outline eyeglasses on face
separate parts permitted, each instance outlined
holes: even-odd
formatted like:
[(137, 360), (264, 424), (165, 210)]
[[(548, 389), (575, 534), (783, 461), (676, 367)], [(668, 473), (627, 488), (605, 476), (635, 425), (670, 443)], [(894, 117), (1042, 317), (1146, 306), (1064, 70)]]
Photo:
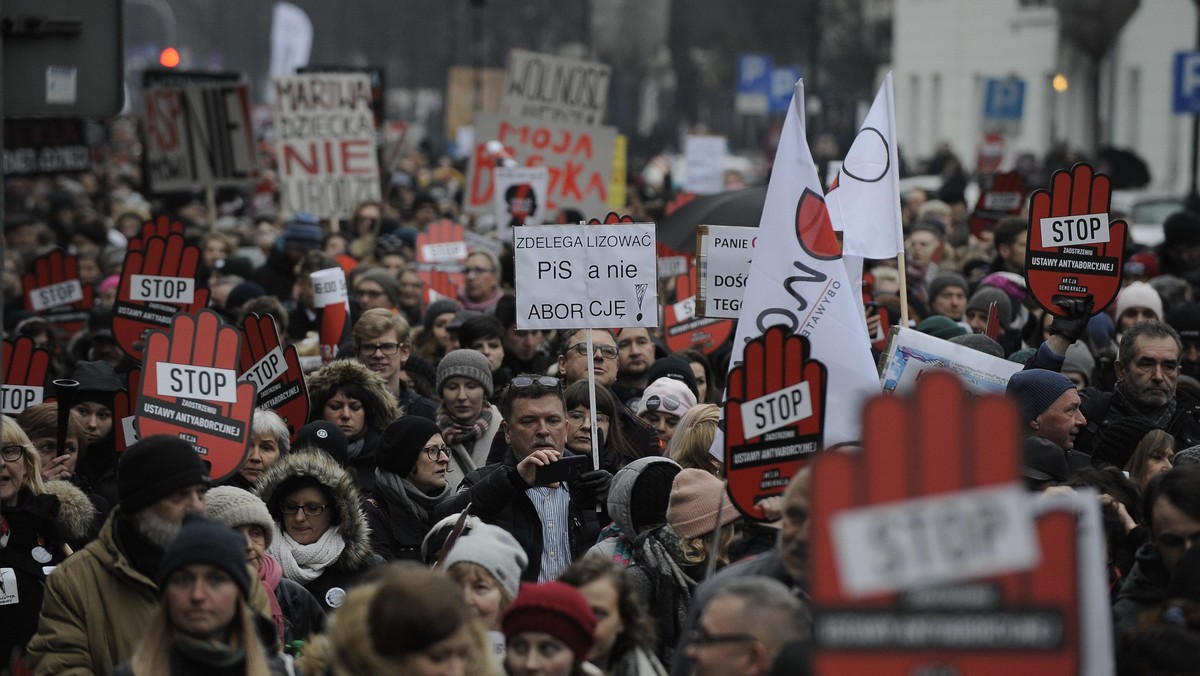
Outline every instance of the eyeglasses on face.
[(363, 289), (360, 288), (355, 290), (356, 297), (363, 298), (363, 297), (374, 300), (383, 296), (384, 292), (379, 290)]
[(463, 275), (479, 275), (488, 274), (494, 272), (494, 270), (490, 268), (476, 267), (463, 267)]
[(689, 643), (698, 646), (709, 646), (724, 643), (751, 642), (759, 640), (751, 635), (742, 633), (736, 634), (710, 634), (702, 628), (698, 628), (691, 633), (689, 637)]
[(430, 461), (436, 462), (443, 453), (449, 458), (450, 456), (450, 450), (447, 445), (437, 446), (431, 446), (423, 447), (423, 451)]
[(290, 516), (295, 515), (302, 510), (307, 517), (316, 517), (322, 515), (328, 506), (327, 504), (320, 504), (312, 503), (301, 505), (293, 503), (284, 503), (281, 508), (283, 513)]
[(0, 456), (5, 461), (14, 462), (22, 458), (24, 454), (24, 447), (20, 445), (5, 445), (0, 448)]
[[(567, 417), (569, 421), (577, 424), (581, 424), (588, 418), (589, 412), (577, 410), (572, 410), (567, 412)], [(610, 420), (608, 415), (597, 411), (596, 418), (599, 424), (608, 424)]]
[(377, 344), (360, 344), (358, 348), (360, 356), (370, 356), (379, 351), (388, 356), (395, 355), (403, 344), (400, 343), (381, 343)]
[(657, 395), (653, 395), (646, 399), (646, 407), (648, 411), (655, 411), (659, 410), (674, 411), (678, 409), (682, 406), (682, 402), (673, 396), (667, 395), (663, 396)]
[(514, 387), (519, 388), (530, 387), (536, 384), (545, 387), (558, 387), (560, 384), (560, 380), (553, 376), (519, 375), (512, 379), (511, 383)]
[[(598, 351), (604, 359), (611, 360), (617, 359), (619, 355), (619, 351), (616, 346), (608, 345), (597, 345), (593, 344), (593, 354)], [(587, 342), (580, 342), (570, 346), (567, 350), (573, 350), (582, 355), (587, 355)]]

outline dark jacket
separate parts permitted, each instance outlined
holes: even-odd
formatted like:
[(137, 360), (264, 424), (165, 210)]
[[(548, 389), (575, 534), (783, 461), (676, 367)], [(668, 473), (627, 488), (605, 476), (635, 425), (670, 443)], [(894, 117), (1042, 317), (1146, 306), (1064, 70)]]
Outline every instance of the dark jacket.
[[(177, 647), (170, 649), (170, 672), (166, 676), (237, 676), (245, 673), (245, 661), (230, 665), (217, 665), (202, 657), (186, 654)], [(285, 676), (295, 671), (289, 667), (290, 658), (279, 652), (273, 624), (266, 618), (256, 616), (256, 627), (261, 641), (266, 649), (268, 671), (273, 676)], [(112, 676), (145, 676), (134, 671), (130, 661), (121, 664), (112, 672)]]
[[(527, 553), (529, 563), (522, 577), (524, 581), (534, 582), (538, 580), (543, 549), (542, 523), (526, 491), (530, 488), (519, 475), (516, 468), (517, 460), (510, 448), (500, 462), (487, 465), (470, 472), (463, 480), (456, 494), (439, 505), (434, 514), (435, 521), (461, 511), (470, 503), (472, 513), (485, 522), (498, 526), (511, 533)], [(583, 509), (572, 499), (568, 508), (568, 534), (572, 558), (580, 557), (596, 540), (600, 530), (599, 520), (595, 512)]]
[[(1080, 392), (1082, 402), (1080, 409), (1088, 422), (1075, 440), (1075, 449), (1091, 454), (1102, 430), (1111, 422), (1126, 415), (1110, 407), (1114, 393), (1100, 391), (1094, 388), (1086, 388)], [(1184, 391), (1177, 389), (1175, 394), (1176, 406), (1175, 412), (1166, 425), (1166, 429), (1174, 438), (1174, 450), (1178, 451), (1195, 445), (1200, 444), (1200, 402)]]
[(416, 415), (427, 419), (436, 422), (437, 402), (421, 395), (401, 380), (399, 384), (399, 390), (397, 394), (397, 399), (405, 415)]
[(326, 618), (325, 608), (313, 595), (301, 585), (286, 578), (281, 578), (275, 590), (275, 595), (280, 607), (284, 622), (284, 646), (295, 641), (307, 641), (310, 636), (324, 631)]
[(293, 290), (296, 279), (296, 262), (291, 259), (283, 248), (277, 248), (270, 252), (265, 263), (254, 270), (250, 280), (260, 285), (271, 295), (286, 303), (292, 298)]
[(1166, 601), (1171, 574), (1162, 560), (1159, 550), (1150, 542), (1139, 548), (1135, 555), (1136, 561), (1129, 575), (1124, 581), (1113, 608), (1114, 630), (1117, 637), (1136, 627), (1140, 616), (1143, 612)]

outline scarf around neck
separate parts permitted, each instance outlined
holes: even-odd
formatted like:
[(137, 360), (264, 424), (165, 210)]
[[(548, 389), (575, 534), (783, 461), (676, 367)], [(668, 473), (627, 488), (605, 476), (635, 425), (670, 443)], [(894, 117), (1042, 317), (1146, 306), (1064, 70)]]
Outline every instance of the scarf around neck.
[(485, 400), (484, 407), (479, 416), (470, 424), (462, 424), (452, 417), (446, 410), (444, 405), (439, 405), (436, 415), (436, 423), (446, 444), (455, 445), (470, 446), (487, 432), (492, 422), (492, 408)]
[(325, 569), (337, 562), (346, 545), (345, 541), (336, 527), (331, 526), (316, 542), (306, 545), (299, 544), (286, 532), (280, 533), (280, 537), (274, 539), (269, 548), (270, 554), (278, 561), (285, 577), (301, 584), (307, 583), (317, 579), (322, 575)]
[[(423, 530), (428, 530), (430, 523), (429, 513), (451, 492), (448, 482), (437, 494), (431, 495), (421, 490), (411, 482), (394, 473), (376, 469), (376, 487), (383, 498), (389, 513), (389, 520), (393, 537), (401, 541), (401, 534), (396, 525), (414, 516)], [(397, 508), (408, 514), (396, 514)]]
[(1166, 404), (1147, 413), (1138, 407), (1127, 395), (1125, 389), (1123, 381), (1113, 388), (1113, 395), (1110, 406), (1123, 416), (1135, 416), (1144, 418), (1154, 423), (1159, 427), (1167, 430), (1170, 422), (1176, 412), (1177, 400), (1175, 396), (1170, 397)]
[(272, 619), (281, 642), (284, 641), (285, 625), (281, 607), (276, 594), (276, 590), (282, 578), (282, 568), (276, 559), (269, 554), (264, 554), (261, 560), (259, 576), (268, 596), (271, 608)]
[(179, 631), (174, 631), (172, 639), (173, 647), (188, 660), (214, 670), (226, 670), (245, 662), (245, 652), (243, 648), (235, 644), (230, 644), (206, 641), (192, 637)]

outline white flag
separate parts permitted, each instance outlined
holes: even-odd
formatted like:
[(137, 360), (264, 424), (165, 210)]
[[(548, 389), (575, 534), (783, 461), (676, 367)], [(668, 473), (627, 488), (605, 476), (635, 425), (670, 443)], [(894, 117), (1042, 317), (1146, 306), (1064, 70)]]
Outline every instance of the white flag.
[(834, 229), (843, 233), (843, 252), (848, 256), (876, 259), (894, 259), (903, 249), (902, 218), (900, 204), (898, 156), (896, 147), (892, 76), (889, 71), (846, 156), (834, 184), (827, 194), (828, 210)]
[(863, 320), (857, 309), (841, 258), (840, 248), (830, 222), (818, 176), (805, 136), (803, 80), (798, 82), (784, 124), (765, 201), (731, 359), (731, 367), (741, 361), (745, 342), (762, 334), (770, 326), (783, 325), (811, 340), (811, 356), (828, 368), (824, 437), (825, 446), (860, 439), (862, 406), (881, 391)]
[(271, 57), (268, 80), (265, 85), (266, 99), (269, 103), (274, 100), (274, 88), (270, 80), (276, 76), (293, 75), (299, 68), (307, 65), (310, 57), (314, 34), (312, 22), (306, 13), (300, 8), (290, 2), (277, 2), (273, 10), (271, 37)]

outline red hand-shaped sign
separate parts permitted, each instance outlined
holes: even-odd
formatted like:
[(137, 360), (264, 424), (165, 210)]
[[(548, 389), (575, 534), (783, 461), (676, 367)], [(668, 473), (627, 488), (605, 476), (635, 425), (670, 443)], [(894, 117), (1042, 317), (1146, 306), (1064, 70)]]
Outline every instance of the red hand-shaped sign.
[(418, 274), (426, 293), (426, 303), (432, 303), (440, 297), (455, 299), (465, 280), (460, 268), (467, 257), (467, 250), (463, 226), (448, 219), (442, 219), (429, 223), (417, 236), (417, 247)]
[(43, 315), (56, 327), (60, 340), (64, 343), (84, 326), (94, 303), (94, 292), (92, 286), (82, 284), (79, 277), (77, 256), (65, 254), (61, 249), (54, 249), (34, 260), (34, 270), (23, 277), (26, 308)]
[(113, 314), (113, 331), (118, 342), (127, 354), (141, 360), (145, 331), (169, 326), (174, 316), (181, 312), (197, 312), (207, 305), (209, 290), (198, 284), (195, 278), (200, 258), (199, 247), (185, 244), (183, 234), (172, 234), (165, 238), (155, 237), (148, 240), (143, 251), (129, 251), (126, 256)]
[(1018, 482), (1018, 424), (1015, 405), (998, 395), (969, 400), (956, 376), (934, 372), (922, 379), (913, 398), (879, 396), (865, 407), (863, 448), (859, 453), (824, 452), (813, 461), (811, 479), (811, 594), (815, 609), (817, 653), (814, 674), (911, 674), (918, 673), (991, 674), (1002, 673), (1079, 674), (1080, 617), (1076, 515), (1064, 510), (1035, 517), (1033, 498)]
[(136, 409), (141, 381), (142, 368), (138, 367), (130, 370), (126, 375), (127, 387), (126, 391), (119, 391), (114, 395), (113, 418), (115, 427), (117, 451), (124, 451), (139, 440)]
[(1026, 192), (1024, 182), (1019, 173), (1014, 171), (994, 175), (990, 189), (981, 193), (970, 218), (970, 228), (975, 237), (981, 237), (984, 232), (995, 227), (998, 221), (1005, 216), (1019, 214), (1025, 201)]
[(672, 352), (694, 349), (710, 354), (724, 343), (730, 336), (733, 326), (733, 320), (701, 318), (696, 316), (696, 269), (688, 259), (687, 272), (676, 278), (675, 292), (676, 302), (665, 304), (663, 315), (664, 338), (668, 348)]
[(1090, 292), (1095, 297), (1093, 315), (1102, 312), (1114, 299), (1120, 289), (1127, 226), (1123, 219), (1109, 222), (1108, 215), (1111, 189), (1108, 177), (1102, 174), (1094, 174), (1091, 166), (1080, 162), (1069, 172), (1061, 169), (1053, 174), (1050, 191), (1037, 190), (1030, 199), (1030, 222), (1025, 271), (1028, 289), (1041, 307), (1052, 314), (1065, 316), (1065, 311), (1053, 302), (1057, 299), (1086, 297)]
[(742, 513), (756, 520), (766, 520), (757, 502), (783, 492), (791, 478), (821, 447), (825, 413), (826, 365), (809, 358), (811, 347), (807, 338), (789, 333), (781, 326), (773, 326), (746, 345), (742, 363), (729, 373), (726, 410), (725, 463), (729, 492), (733, 503)]
[(194, 314), (177, 314), (171, 323), (169, 331), (152, 331), (148, 337), (139, 398), (137, 403), (138, 429), (143, 438), (158, 434), (175, 436), (191, 443), (210, 465), (213, 481), (217, 482), (237, 471), (243, 462), (249, 448), (251, 422), (257, 389), (253, 382), (237, 379), (241, 334), (235, 327), (221, 324), (219, 315), (208, 309)]
[(156, 237), (166, 238), (173, 234), (184, 235), (184, 227), (179, 220), (172, 221), (165, 215), (160, 215), (156, 220), (145, 222), (139, 235), (130, 240), (127, 247), (128, 251), (144, 251), (149, 240)]
[(252, 314), (245, 316), (242, 327), (243, 339), (239, 370), (239, 379), (253, 381), (258, 388), (257, 406), (277, 412), (287, 425), (290, 438), (294, 438), (296, 433), (307, 421), (309, 410), (307, 387), (294, 345), (281, 346), (274, 318), (269, 315)]
[(0, 367), (3, 378), (0, 394), (2, 398), (0, 409), (6, 415), (15, 416), (31, 406), (42, 403), (45, 399), (44, 390), (49, 369), (51, 355), (46, 349), (36, 347), (33, 339), (27, 336), (22, 336), (13, 341), (5, 340)]
[(603, 221), (600, 220), (594, 217), (588, 220), (588, 225), (612, 224), (627, 223), (635, 223), (632, 217), (628, 215), (619, 215), (614, 212), (609, 212)]

